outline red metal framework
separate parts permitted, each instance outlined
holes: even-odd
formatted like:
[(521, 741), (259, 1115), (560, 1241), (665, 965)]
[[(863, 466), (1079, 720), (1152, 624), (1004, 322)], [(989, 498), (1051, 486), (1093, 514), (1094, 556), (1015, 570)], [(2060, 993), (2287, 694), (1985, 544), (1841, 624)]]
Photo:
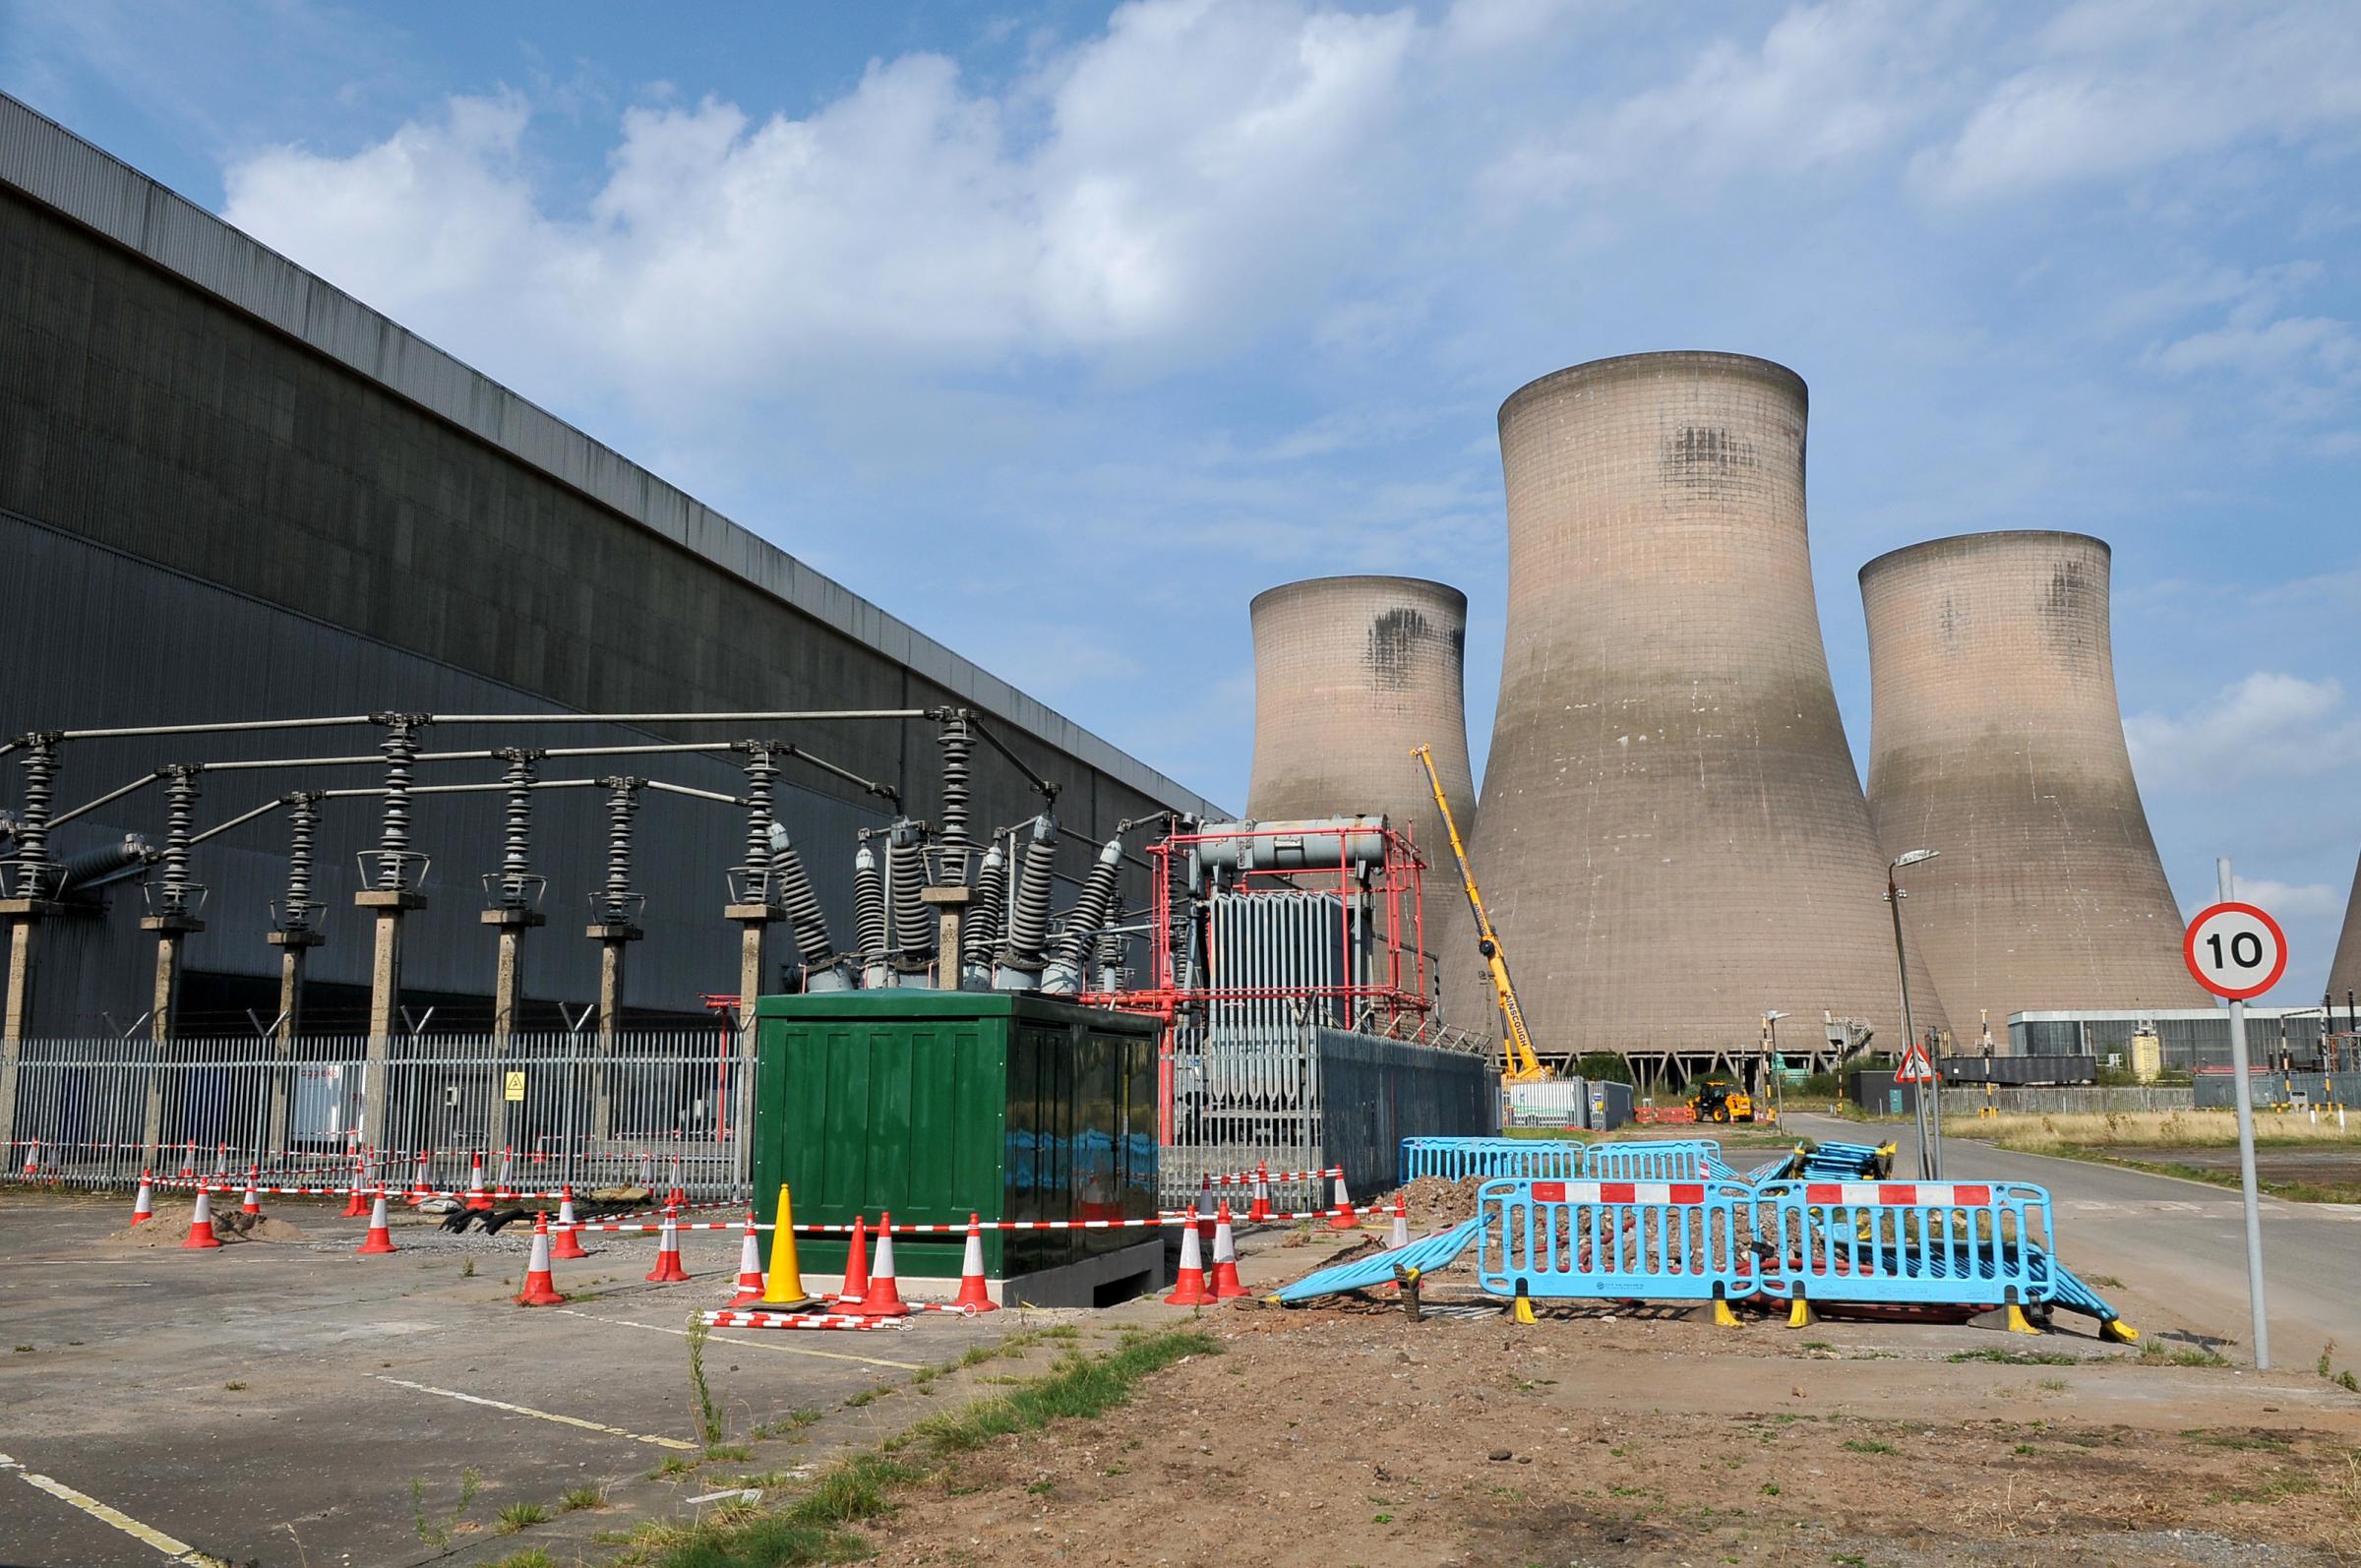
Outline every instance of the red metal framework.
[[(1423, 861), (1410, 832), (1372, 823), (1339, 826), (1336, 865), (1234, 871), (1220, 896), (1250, 897), (1269, 892), (1335, 891), (1348, 912), (1364, 900), (1369, 914), (1364, 931), (1350, 917), (1339, 924), (1339, 986), (1228, 987), (1209, 974), (1202, 980), (1178, 973), (1175, 928), (1179, 918), (1196, 922), (1194, 951), (1204, 952), (1208, 902), (1190, 888), (1186, 913), (1176, 914), (1174, 894), (1176, 856), (1183, 866), (1200, 845), (1305, 837), (1308, 824), (1233, 824), (1214, 832), (1176, 833), (1145, 847), (1152, 867), (1149, 921), (1154, 982), (1145, 988), (1084, 995), (1079, 1000), (1159, 1018), (1164, 1025), (1159, 1071), (1160, 1119), (1166, 1140), (1171, 1139), (1174, 1057), (1182, 1021), (1207, 1016), (1216, 1002), (1275, 999), (1326, 1002), (1342, 1014), (1348, 1026), (1386, 1030), (1406, 1017), (1421, 1023), (1430, 1010), (1423, 908)], [(1365, 871), (1352, 847), (1371, 835), (1381, 837), (1383, 856)], [(1357, 930), (1368, 942), (1365, 978), (1355, 980), (1354, 948)]]

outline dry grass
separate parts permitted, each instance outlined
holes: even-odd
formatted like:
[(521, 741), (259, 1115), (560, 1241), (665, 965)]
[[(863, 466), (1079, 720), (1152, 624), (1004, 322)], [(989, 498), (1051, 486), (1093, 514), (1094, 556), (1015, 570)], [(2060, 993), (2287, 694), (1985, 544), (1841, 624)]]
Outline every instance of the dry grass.
[[(1991, 1140), (2000, 1147), (2035, 1153), (2107, 1147), (2176, 1148), (2230, 1147), (2237, 1141), (2235, 1116), (2227, 1111), (2203, 1110), (2191, 1112), (2081, 1114), (2005, 1113), (1995, 1117), (1945, 1116), (1945, 1135)], [(2348, 1127), (2341, 1131), (2329, 1114), (2316, 1125), (2305, 1115), (2259, 1112), (2255, 1122), (2258, 1146), (2361, 1149), (2361, 1115), (2348, 1116)]]

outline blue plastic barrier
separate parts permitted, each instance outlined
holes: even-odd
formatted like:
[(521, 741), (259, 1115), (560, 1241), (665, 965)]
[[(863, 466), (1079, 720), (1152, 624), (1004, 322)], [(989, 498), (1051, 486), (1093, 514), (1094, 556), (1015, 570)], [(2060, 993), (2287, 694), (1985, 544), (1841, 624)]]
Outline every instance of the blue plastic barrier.
[(1741, 1227), (1743, 1189), (1718, 1182), (1597, 1180), (1547, 1181), (1487, 1181), (1479, 1193), (1477, 1269), (1480, 1288), (1493, 1294), (1532, 1297), (1704, 1300), (1753, 1293), (1751, 1284), (1732, 1290), (1733, 1282), (1751, 1282), (1754, 1262)]
[(2055, 1287), (2043, 1244), (2049, 1236), (2050, 1203), (2046, 1190), (2028, 1183), (1828, 1182), (1780, 1181), (1749, 1193), (1749, 1228), (1766, 1251), (1759, 1279), (1762, 1293), (1774, 1298), (1846, 1303), (1979, 1306), (2023, 1305), (2048, 1299)]
[(1705, 1139), (1583, 1143), (1543, 1139), (1478, 1138), (1408, 1138), (1401, 1140), (1400, 1181), (1430, 1176), (1454, 1181), (1472, 1176), (1534, 1179), (1609, 1179), (1695, 1180), (1731, 1177), (1735, 1175), (1723, 1160), (1719, 1143)]
[(1472, 1220), (1408, 1245), (1318, 1271), (1276, 1292), (1272, 1298), (1289, 1304), (1320, 1297), (1394, 1282), (1396, 1266), (1427, 1272), (1454, 1263), (1476, 1238), (1479, 1222)]

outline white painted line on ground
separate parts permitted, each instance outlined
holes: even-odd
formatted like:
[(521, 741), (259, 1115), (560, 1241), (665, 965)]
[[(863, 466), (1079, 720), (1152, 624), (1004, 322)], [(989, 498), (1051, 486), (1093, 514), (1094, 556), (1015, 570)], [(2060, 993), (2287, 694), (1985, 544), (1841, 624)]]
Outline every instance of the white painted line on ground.
[(562, 1415), (472, 1394), (441, 1388), (378, 1374), (367, 1374), (394, 1386), (436, 1395), (591, 1431), (630, 1438), (643, 1443), (686, 1451), (696, 1451), (696, 1443), (662, 1436), (642, 1434), (578, 1417)]
[[(913, 1371), (925, 1369), (925, 1364), (840, 1352), (833, 1352), (779, 1343), (772, 1339), (723, 1338), (723, 1331), (713, 1331), (714, 1341), (738, 1348), (762, 1349), (813, 1357), (855, 1362)], [(597, 1322), (687, 1337), (687, 1330), (606, 1317), (562, 1306), (559, 1311)]]
[(752, 1502), (759, 1501), (761, 1496), (760, 1488), (750, 1487), (746, 1488), (730, 1488), (694, 1497), (687, 1500), (692, 1506), (723, 1499), (733, 1499)]
[(0, 1470), (14, 1471), (23, 1480), (152, 1548), (168, 1560), (185, 1564), (193, 1568), (230, 1568), (229, 1563), (201, 1551), (153, 1527), (148, 1526), (91, 1497), (45, 1475), (30, 1472), (11, 1456), (0, 1454)]

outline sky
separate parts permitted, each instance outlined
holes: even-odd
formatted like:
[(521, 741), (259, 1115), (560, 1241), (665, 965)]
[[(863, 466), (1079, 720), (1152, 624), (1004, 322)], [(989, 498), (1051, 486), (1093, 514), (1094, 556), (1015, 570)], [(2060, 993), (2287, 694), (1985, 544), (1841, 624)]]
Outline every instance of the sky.
[(1561, 365), (1651, 348), (1724, 348), (1782, 361), (1810, 383), (1809, 507), (1819, 611), (1856, 762), (1870, 744), (1867, 652), (1855, 572), (1875, 554), (1932, 536), (2012, 526), (2087, 530), (2113, 545), (2118, 682), (2139, 778), (2167, 872), (2185, 911), (2210, 901), (2218, 854), (2290, 932), (2282, 1006), (2318, 998), (2361, 848), (2361, 34), (2346, 1), (2229, 5), (2189, 0), (1704, 6), (1668, 0), (1444, 0), (1370, 6), (1253, 0), (1034, 5), (351, 6), (301, 0), (0, 0), (0, 86), (1190, 787), (1233, 808), (1244, 803), (1253, 699), (1246, 600), (1274, 582), (1349, 571), (1435, 576), (1470, 594), (1468, 709), (1480, 768), (1496, 694), (1506, 544), (1494, 413), (1513, 389)]

